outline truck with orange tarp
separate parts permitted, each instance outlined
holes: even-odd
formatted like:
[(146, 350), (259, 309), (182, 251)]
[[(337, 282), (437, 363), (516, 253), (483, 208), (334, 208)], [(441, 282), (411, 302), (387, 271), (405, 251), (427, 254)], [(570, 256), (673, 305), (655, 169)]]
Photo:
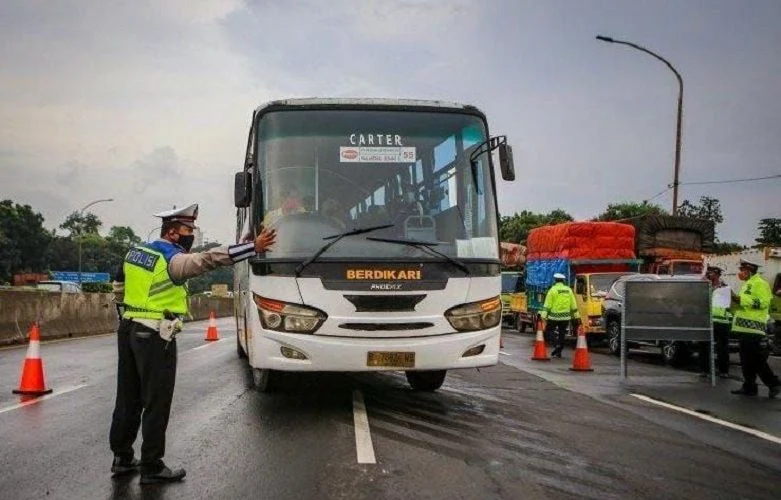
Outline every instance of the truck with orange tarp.
[(511, 309), (516, 315), (516, 325), (520, 331), (534, 325), (542, 308), (547, 291), (554, 282), (553, 274), (563, 273), (575, 293), (582, 324), (590, 341), (603, 338), (605, 331), (602, 318), (601, 304), (611, 285), (618, 277), (631, 272), (637, 272), (643, 262), (635, 258), (635, 230), (632, 225), (612, 222), (573, 222), (537, 228), (530, 232), (527, 242), (525, 273), (525, 293), (514, 294), (511, 301)]

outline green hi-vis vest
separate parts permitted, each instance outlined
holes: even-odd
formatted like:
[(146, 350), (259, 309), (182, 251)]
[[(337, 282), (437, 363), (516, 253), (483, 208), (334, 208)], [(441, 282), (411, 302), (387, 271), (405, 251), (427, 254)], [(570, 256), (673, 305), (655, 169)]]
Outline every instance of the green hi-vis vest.
[[(712, 321), (715, 323), (728, 324), (732, 324), (732, 315), (729, 308), (717, 307), (712, 307)], [(722, 285), (717, 288), (713, 289), (714, 291), (719, 288), (728, 287), (728, 285)]]
[(123, 266), (125, 278), (124, 298), (125, 310), (123, 318), (130, 319), (134, 318), (143, 319), (163, 319), (166, 310), (174, 314), (182, 315), (188, 313), (187, 288), (183, 285), (176, 285), (171, 281), (168, 271), (168, 263), (162, 253), (144, 246), (137, 246), (129, 251), (125, 258)]
[(760, 275), (756, 274), (743, 284), (739, 296), (740, 302), (739, 307), (735, 310), (732, 331), (736, 333), (744, 334), (765, 335), (766, 331), (767, 321), (769, 317), (769, 309), (772, 298), (772, 293), (769, 285)]
[(567, 321), (575, 318), (579, 318), (579, 312), (574, 294), (568, 286), (562, 283), (555, 283), (546, 294), (543, 309), (540, 315), (544, 320), (559, 321)]

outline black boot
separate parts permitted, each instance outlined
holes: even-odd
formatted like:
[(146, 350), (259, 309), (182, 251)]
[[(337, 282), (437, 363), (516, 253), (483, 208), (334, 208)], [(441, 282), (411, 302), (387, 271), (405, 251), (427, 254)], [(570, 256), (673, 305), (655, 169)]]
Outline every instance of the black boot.
[(176, 482), (181, 481), (186, 476), (186, 472), (183, 468), (172, 470), (166, 466), (163, 466), (163, 468), (153, 473), (152, 472), (142, 471), (140, 482), (143, 485)]
[(732, 394), (739, 395), (752, 396), (756, 396), (758, 392), (756, 388), (752, 389), (748, 389), (744, 387), (742, 387), (739, 389), (731, 391)]
[(119, 456), (115, 456), (112, 465), (111, 469), (112, 475), (119, 475), (126, 474), (138, 471), (140, 463), (137, 459), (133, 458), (124, 458)]

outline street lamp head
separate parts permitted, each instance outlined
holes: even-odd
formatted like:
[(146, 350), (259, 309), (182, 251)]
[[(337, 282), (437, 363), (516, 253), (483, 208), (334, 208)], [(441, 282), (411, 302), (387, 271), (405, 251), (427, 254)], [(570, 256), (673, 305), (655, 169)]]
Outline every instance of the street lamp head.
[(614, 39), (613, 38), (600, 35), (597, 35), (596, 38), (598, 40), (606, 42), (613, 43), (614, 41)]

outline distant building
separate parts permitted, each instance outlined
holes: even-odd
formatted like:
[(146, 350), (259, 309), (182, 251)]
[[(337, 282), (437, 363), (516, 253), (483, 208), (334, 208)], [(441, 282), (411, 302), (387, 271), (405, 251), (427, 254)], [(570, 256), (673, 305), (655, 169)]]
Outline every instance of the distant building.
[(193, 247), (199, 247), (203, 245), (204, 241), (204, 235), (200, 228), (196, 227), (194, 230), (194, 238)]

